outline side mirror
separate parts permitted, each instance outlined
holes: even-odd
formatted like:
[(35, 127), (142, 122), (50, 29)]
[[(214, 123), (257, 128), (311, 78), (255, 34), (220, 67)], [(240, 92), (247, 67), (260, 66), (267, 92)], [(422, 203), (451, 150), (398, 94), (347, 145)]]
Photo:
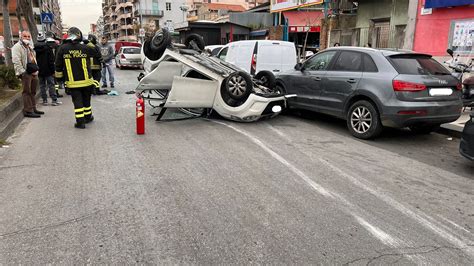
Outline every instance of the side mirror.
[(294, 70), (303, 71), (304, 71), (304, 67), (302, 63), (297, 63), (294, 68), (296, 69)]
[(454, 54), (452, 50), (451, 49), (447, 49), (447, 53), (452, 57), (453, 57), (453, 53)]

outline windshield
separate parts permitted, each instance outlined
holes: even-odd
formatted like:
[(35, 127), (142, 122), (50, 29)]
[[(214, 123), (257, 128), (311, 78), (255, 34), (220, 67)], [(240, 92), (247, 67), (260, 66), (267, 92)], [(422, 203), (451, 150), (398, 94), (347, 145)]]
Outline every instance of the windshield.
[(417, 75), (450, 75), (450, 72), (442, 65), (435, 60), (428, 56), (420, 55), (396, 55), (389, 57), (389, 60), (396, 69), (400, 74)]
[(124, 54), (140, 54), (140, 49), (138, 48), (124, 48), (123, 51)]

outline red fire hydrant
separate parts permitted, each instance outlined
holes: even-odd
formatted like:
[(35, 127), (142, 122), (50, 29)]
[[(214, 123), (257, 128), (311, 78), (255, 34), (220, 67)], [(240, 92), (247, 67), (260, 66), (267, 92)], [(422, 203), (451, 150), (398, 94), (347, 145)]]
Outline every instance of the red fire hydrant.
[(136, 102), (136, 126), (137, 134), (140, 135), (145, 133), (145, 109), (144, 102), (143, 98), (139, 97)]

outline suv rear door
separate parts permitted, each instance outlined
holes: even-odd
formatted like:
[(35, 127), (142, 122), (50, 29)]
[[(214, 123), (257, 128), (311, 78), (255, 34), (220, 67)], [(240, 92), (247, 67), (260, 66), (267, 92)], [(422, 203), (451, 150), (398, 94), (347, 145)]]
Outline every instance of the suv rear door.
[(338, 53), (337, 58), (326, 73), (321, 83), (321, 94), (318, 103), (323, 112), (337, 116), (342, 116), (344, 112), (344, 104), (346, 99), (355, 91), (362, 76), (363, 66), (363, 58), (364, 54), (360, 52), (344, 50)]
[(420, 54), (398, 54), (389, 56), (388, 59), (400, 75), (394, 78), (393, 84), (396, 95), (399, 100), (416, 102), (437, 101), (450, 101), (460, 99), (460, 92), (457, 87), (459, 83), (457, 79), (453, 77), (447, 69), (428, 55)]

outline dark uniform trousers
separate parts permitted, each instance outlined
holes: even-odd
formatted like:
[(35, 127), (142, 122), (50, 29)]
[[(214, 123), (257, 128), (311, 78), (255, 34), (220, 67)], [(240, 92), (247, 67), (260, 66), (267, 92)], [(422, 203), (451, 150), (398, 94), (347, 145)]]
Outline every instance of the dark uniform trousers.
[(89, 87), (71, 88), (70, 90), (73, 103), (75, 111), (76, 122), (80, 124), (84, 123), (92, 117), (91, 96), (92, 91), (95, 86), (87, 86)]

